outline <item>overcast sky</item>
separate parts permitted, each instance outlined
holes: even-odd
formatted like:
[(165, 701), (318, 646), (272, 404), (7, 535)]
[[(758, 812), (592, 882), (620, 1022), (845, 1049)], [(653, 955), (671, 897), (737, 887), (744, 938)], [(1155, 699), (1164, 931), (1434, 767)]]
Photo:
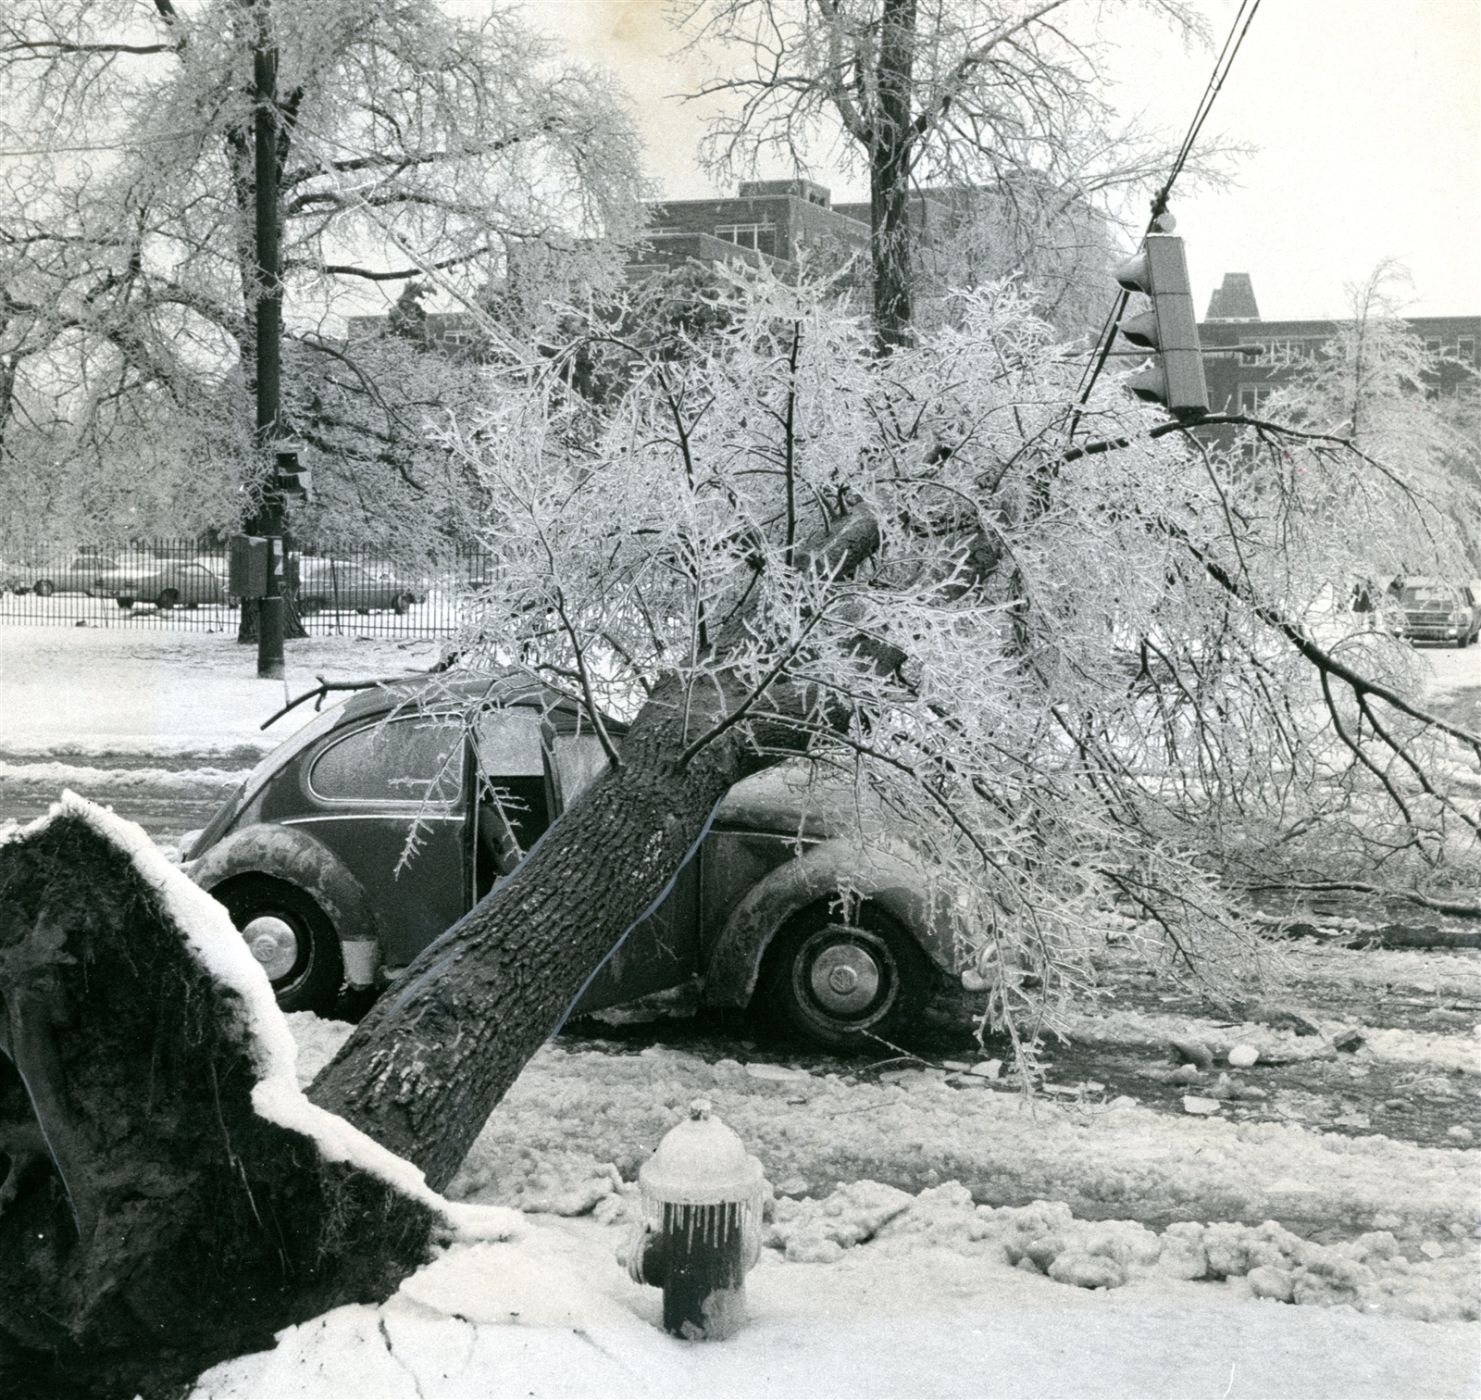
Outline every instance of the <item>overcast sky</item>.
[[(1236, 188), (1173, 199), (1201, 312), (1225, 271), (1250, 272), (1262, 315), (1270, 319), (1342, 315), (1345, 284), (1363, 279), (1384, 257), (1398, 258), (1413, 275), (1408, 307), (1414, 315), (1481, 313), (1481, 0), (1263, 0), (1207, 128), (1260, 149), (1241, 166)], [(580, 56), (613, 69), (632, 93), (648, 143), (650, 170), (670, 198), (722, 193), (697, 167), (700, 114), (671, 97), (693, 86), (700, 73), (671, 57), (674, 39), (664, 20), (665, 0), (532, 0), (528, 13)], [(1125, 113), (1141, 111), (1179, 140), (1212, 71), (1214, 52), (1185, 48), (1164, 30), (1136, 16), (1107, 20), (1106, 31), (1124, 43), (1113, 74), (1115, 101)], [(1237, 0), (1198, 0), (1221, 44), (1238, 6)], [(835, 193), (861, 197), (864, 190), (835, 181)]]

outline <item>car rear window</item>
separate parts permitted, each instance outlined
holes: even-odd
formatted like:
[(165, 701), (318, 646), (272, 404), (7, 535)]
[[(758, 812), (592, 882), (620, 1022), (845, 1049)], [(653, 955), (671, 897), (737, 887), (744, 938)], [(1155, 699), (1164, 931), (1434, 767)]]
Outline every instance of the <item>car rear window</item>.
[(363, 801), (454, 804), (462, 797), (463, 728), (460, 721), (410, 716), (387, 723), (372, 724), (354, 731), (327, 747), (313, 763), (309, 776), (309, 787), (317, 797), (331, 801)]

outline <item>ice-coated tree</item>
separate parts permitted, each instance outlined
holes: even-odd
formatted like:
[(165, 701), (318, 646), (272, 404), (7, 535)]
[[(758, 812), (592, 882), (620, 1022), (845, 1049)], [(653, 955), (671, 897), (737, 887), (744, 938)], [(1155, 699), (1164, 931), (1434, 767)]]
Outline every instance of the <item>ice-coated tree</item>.
[[(1478, 739), (1417, 706), (1414, 653), (1345, 608), (1347, 582), (1368, 567), (1374, 535), (1439, 575), (1462, 567), (1455, 494), (1407, 466), (1268, 424), (1259, 430), (1283, 446), (1283, 475), (1253, 471), (1241, 446), (1215, 451), (1180, 424), (1149, 418), (1113, 382), (1099, 386), (1068, 436), (1083, 361), (1057, 347), (1023, 289), (999, 283), (966, 299), (951, 323), (879, 360), (870, 330), (811, 291), (762, 280), (742, 289), (727, 324), (687, 356), (648, 354), (621, 397), (596, 413), (568, 393), (559, 366), (500, 400), (457, 444), (491, 487), (485, 539), (498, 565), (461, 652), (468, 665), (517, 667), (582, 704), (600, 733), (604, 712), (633, 720), (606, 773), (475, 912), (421, 956), (314, 1088), (315, 1095), (445, 1181), (533, 1043), (521, 1032), (556, 1025), (591, 971), (664, 890), (726, 790), (742, 776), (798, 755), (858, 793), (862, 841), (906, 838), (956, 924), (962, 968), (985, 993), (987, 1020), (1027, 1039), (1079, 981), (1108, 918), (1135, 928), (1153, 951), (1212, 984), (1253, 966), (1249, 886), (1356, 874), (1416, 899), (1474, 901), (1477, 813), (1450, 790), (1447, 764), (1476, 761)], [(1363, 501), (1361, 529), (1333, 530), (1330, 500)]]
[(402, 508), (427, 423), (424, 374), (407, 390), (402, 358), (345, 337), (346, 317), (380, 310), (411, 280), (431, 278), (450, 305), (509, 275), (552, 266), (597, 286), (612, 280), (641, 220), (636, 134), (606, 78), (561, 59), (502, 7), (472, 23), (423, 0), (16, 0), (0, 20), (0, 172), (6, 208), (0, 219), (0, 361), (6, 368), (7, 470), (18, 490), (45, 491), (58, 463), (81, 489), (77, 518), (52, 517), (58, 530), (93, 533), (230, 524), (276, 505), (262, 494), (273, 440), (290, 435), (309, 444), (309, 466), (340, 495), (387, 504), (403, 523), (420, 517)]
[[(1264, 416), (1289, 425), (1331, 435), (1381, 461), (1399, 466), (1415, 489), (1426, 491), (1434, 501), (1450, 500), (1456, 512), (1455, 522), (1474, 561), (1481, 543), (1475, 512), (1478, 463), (1481, 459), (1481, 439), (1475, 431), (1478, 391), (1481, 385), (1473, 367), (1426, 345), (1401, 316), (1409, 275), (1399, 263), (1385, 259), (1364, 281), (1347, 286), (1347, 316), (1335, 325), (1332, 339), (1292, 366), (1285, 384), (1265, 402)], [(1406, 541), (1373, 520), (1373, 506), (1365, 500), (1348, 501), (1335, 494), (1330, 498), (1331, 519), (1338, 531), (1359, 533), (1371, 542), (1370, 574), (1380, 578), (1427, 572), (1403, 553)], [(1263, 453), (1268, 466), (1278, 463), (1266, 444)], [(1344, 446), (1329, 445), (1329, 454), (1346, 450)], [(1456, 494), (1457, 481), (1471, 488)]]
[[(1102, 79), (1107, 46), (1100, 28), (1105, 7), (1068, 0), (692, 0), (681, 9), (698, 53), (717, 53), (718, 73), (697, 92), (716, 109), (706, 150), (713, 168), (730, 173), (781, 157), (800, 171), (827, 159), (868, 177), (871, 225), (870, 268), (876, 333), (882, 345), (901, 343), (914, 321), (921, 293), (1017, 273), (1033, 278), (1067, 314), (1065, 279), (1084, 275), (1083, 255), (1103, 244), (1097, 200), (1164, 179), (1172, 158), (1165, 145), (1113, 110)], [(1191, 37), (1202, 38), (1203, 20), (1180, 0), (1151, 0), (1143, 7)], [(1217, 163), (1217, 145), (1208, 143), (1198, 161), (1206, 171)]]

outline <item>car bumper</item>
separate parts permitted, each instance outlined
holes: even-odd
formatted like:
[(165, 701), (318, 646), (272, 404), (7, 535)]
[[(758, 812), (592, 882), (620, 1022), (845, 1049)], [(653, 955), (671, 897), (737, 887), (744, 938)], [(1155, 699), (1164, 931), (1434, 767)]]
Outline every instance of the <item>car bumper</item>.
[(1442, 626), (1405, 627), (1399, 635), (1411, 641), (1453, 641), (1465, 633), (1463, 628), (1453, 625)]

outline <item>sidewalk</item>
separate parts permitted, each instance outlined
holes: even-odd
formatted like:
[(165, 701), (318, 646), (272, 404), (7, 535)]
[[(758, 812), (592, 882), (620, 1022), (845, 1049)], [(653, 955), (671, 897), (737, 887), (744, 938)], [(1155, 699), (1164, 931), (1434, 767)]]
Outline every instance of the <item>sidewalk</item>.
[(255, 678), (256, 652), (228, 635), (185, 632), (130, 632), (114, 629), (23, 627), (0, 627), (0, 752), (13, 757), (52, 753), (225, 754), (270, 750), (296, 726), (292, 717), (263, 732), (259, 725), (290, 698), (314, 686), (318, 675), (339, 679), (394, 675), (433, 664), (443, 643), (420, 639), (318, 637), (287, 643), (287, 681), (265, 681)]

